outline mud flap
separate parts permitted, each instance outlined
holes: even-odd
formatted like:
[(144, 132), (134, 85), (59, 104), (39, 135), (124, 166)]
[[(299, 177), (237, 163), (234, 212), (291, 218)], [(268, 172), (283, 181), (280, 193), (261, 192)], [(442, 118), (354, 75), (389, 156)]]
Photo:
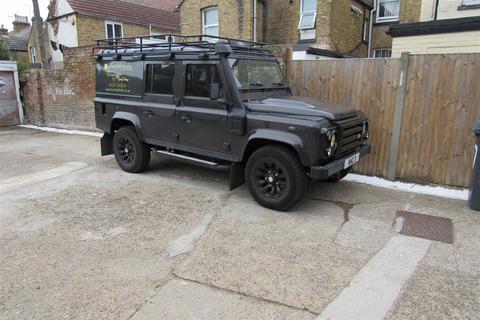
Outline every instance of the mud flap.
[(105, 132), (101, 139), (100, 138), (101, 146), (101, 155), (104, 156), (108, 155), (113, 154), (113, 134), (109, 134)]
[(240, 162), (235, 162), (237, 163), (233, 163), (230, 167), (230, 191), (244, 184), (245, 182), (245, 168), (244, 163)]

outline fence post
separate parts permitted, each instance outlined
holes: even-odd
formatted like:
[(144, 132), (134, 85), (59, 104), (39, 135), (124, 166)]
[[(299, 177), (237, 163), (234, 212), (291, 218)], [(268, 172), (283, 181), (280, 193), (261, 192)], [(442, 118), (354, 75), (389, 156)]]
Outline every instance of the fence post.
[(395, 110), (394, 117), (391, 140), (388, 160), (387, 175), (387, 179), (394, 180), (396, 176), (396, 170), (397, 164), (400, 139), (405, 98), (407, 78), (408, 74), (409, 53), (404, 51), (401, 55), (400, 74), (399, 84), (397, 89), (397, 93), (395, 103)]

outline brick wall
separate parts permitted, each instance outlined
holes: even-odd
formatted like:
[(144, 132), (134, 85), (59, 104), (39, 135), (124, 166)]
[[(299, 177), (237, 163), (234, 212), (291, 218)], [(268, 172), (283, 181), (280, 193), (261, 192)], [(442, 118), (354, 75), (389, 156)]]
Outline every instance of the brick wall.
[[(95, 40), (100, 39), (106, 38), (105, 24), (105, 20), (103, 19), (85, 16), (77, 15), (76, 20), (77, 25), (78, 41), (79, 46), (86, 46), (95, 44)], [(128, 23), (122, 23), (123, 27), (123, 33), (124, 37), (131, 37), (135, 36), (148, 35), (150, 31), (149, 26), (145, 25), (140, 25)], [(152, 32), (161, 33), (176, 33), (179, 31), (164, 29), (152, 26)]]
[(26, 78), (24, 89), (24, 97), (26, 117), (26, 121), (31, 124), (61, 128), (87, 130), (95, 130), (95, 124), (93, 104), (93, 99), (95, 95), (95, 62), (91, 54), (91, 47), (80, 47), (65, 50), (64, 55), (64, 68), (55, 70), (32, 70), (22, 75), (22, 78)]
[[(311, 45), (316, 47), (361, 55), (366, 55), (367, 46), (361, 42), (363, 29), (363, 18), (352, 15), (351, 8), (352, 0), (317, 0), (316, 42)], [(217, 5), (219, 9), (219, 20), (220, 36), (252, 40), (253, 16), (252, 0), (185, 0), (180, 8), (181, 22), (181, 32), (185, 35), (202, 33), (202, 9)], [(299, 40), (299, 33), (298, 26), (300, 15), (300, 6), (301, 0), (266, 0), (262, 1), (257, 0), (257, 40), (271, 44), (295, 45)]]
[(219, 6), (219, 18), (220, 36), (225, 37), (247, 39), (252, 39), (252, 8), (250, 0), (198, 0), (194, 1), (187, 1), (183, 2), (180, 12), (181, 18), (181, 33), (185, 35), (202, 34), (202, 9), (213, 6)]

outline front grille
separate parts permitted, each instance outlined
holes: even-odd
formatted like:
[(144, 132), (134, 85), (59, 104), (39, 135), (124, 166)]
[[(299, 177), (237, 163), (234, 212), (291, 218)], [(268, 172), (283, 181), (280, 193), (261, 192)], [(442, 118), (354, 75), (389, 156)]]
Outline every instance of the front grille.
[(350, 153), (358, 147), (363, 144), (362, 130), (363, 132), (363, 122), (366, 118), (359, 116), (348, 118), (348, 119), (341, 120), (334, 122), (337, 124), (339, 132), (339, 148), (337, 153), (337, 157), (340, 157)]

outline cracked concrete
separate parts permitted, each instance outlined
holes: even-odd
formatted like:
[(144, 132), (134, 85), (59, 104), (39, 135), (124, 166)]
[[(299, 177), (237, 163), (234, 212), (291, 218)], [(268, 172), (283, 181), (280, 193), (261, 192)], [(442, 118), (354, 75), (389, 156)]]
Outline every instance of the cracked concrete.
[[(98, 155), (98, 138), (40, 132), (27, 129), (9, 128), (0, 130), (0, 180), (19, 184), (0, 195), (0, 319), (11, 319), (313, 319), (332, 303), (394, 235), (392, 224), (396, 211), (400, 209), (451, 218), (455, 229), (454, 244), (433, 243), (388, 313), (387, 319), (456, 318), (475, 318), (479, 313), (480, 215), (469, 210), (464, 202), (381, 189), (352, 182), (314, 183), (305, 200), (291, 212), (276, 212), (260, 207), (252, 200), (244, 186), (232, 192), (228, 192), (228, 174), (209, 170), (154, 157), (148, 172), (136, 176), (119, 170), (112, 156), (103, 158)], [(60, 171), (68, 162), (82, 162), (86, 166), (72, 171)], [(30, 179), (46, 172), (56, 173), (47, 179)]]

